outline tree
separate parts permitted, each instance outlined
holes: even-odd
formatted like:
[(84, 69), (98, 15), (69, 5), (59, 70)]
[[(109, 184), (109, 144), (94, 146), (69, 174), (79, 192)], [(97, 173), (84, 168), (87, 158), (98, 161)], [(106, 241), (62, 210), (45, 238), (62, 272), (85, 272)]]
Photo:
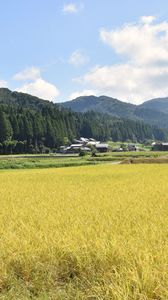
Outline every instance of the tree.
[(12, 154), (14, 149), (15, 149), (17, 142), (18, 141), (12, 140), (14, 141), (10, 140), (5, 140), (3, 143), (4, 150), (5, 154)]
[(9, 120), (4, 112), (0, 109), (0, 141), (1, 143), (12, 138), (12, 133), (13, 133), (11, 125)]

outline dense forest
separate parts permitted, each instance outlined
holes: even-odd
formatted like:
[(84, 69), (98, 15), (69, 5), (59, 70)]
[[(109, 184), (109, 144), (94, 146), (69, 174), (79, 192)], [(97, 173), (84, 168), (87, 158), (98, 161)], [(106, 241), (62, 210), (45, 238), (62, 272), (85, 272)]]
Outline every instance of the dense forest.
[(62, 145), (70, 143), (73, 139), (81, 136), (90, 137), (103, 141), (111, 140), (116, 141), (128, 141), (126, 140), (142, 142), (149, 139), (164, 140), (167, 138), (167, 131), (136, 121), (120, 119), (104, 114), (92, 112), (82, 113), (75, 113), (53, 104), (43, 104), (39, 108), (30, 106), (28, 109), (28, 103), (24, 108), (24, 105), (17, 105), (14, 103), (5, 104), (1, 101), (0, 108), (0, 154), (19, 153), (47, 153), (51, 149), (57, 150)]

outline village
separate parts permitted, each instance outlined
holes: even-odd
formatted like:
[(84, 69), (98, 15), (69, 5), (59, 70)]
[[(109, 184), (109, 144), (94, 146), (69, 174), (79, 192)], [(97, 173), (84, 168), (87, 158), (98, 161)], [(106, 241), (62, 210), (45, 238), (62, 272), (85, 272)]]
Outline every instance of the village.
[[(81, 137), (78, 139), (74, 139), (72, 144), (65, 146), (66, 145), (61, 146), (58, 152), (62, 154), (74, 154), (82, 152), (88, 154), (94, 151), (99, 153), (114, 152), (118, 152), (137, 151), (142, 151), (146, 150), (141, 148), (135, 144), (131, 143), (118, 145), (117, 146), (112, 148), (108, 143), (105, 143), (97, 140), (93, 138), (87, 138)], [(168, 143), (166, 142), (152, 142), (152, 143), (149, 150), (154, 151), (168, 151)]]
[(59, 152), (60, 153), (65, 154), (69, 154), (78, 153), (81, 151), (85, 152), (86, 153), (90, 153), (94, 150), (100, 153), (104, 153), (110, 151), (116, 152), (129, 151), (137, 151), (139, 150), (137, 146), (134, 144), (128, 144), (127, 147), (123, 148), (122, 145), (119, 147), (112, 149), (109, 145), (108, 143), (104, 143), (100, 141), (98, 141), (92, 138), (88, 138), (80, 137), (79, 139), (75, 139), (74, 138), (73, 143), (68, 146), (61, 146)]

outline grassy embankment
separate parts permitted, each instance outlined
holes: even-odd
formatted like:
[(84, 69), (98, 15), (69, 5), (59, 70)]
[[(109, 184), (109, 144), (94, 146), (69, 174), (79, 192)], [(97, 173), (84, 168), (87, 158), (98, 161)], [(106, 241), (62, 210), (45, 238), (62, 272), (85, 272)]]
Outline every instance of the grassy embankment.
[(95, 164), (95, 162), (93, 161), (87, 161), (86, 159), (78, 157), (59, 157), (61, 158), (53, 157), (49, 157), (49, 156), (44, 158), (38, 157), (32, 157), (26, 158), (14, 157), (8, 156), (10, 157), (1, 158), (0, 161), (0, 169), (25, 169), (44, 168), (58, 168), (63, 167), (78, 166)]
[(167, 217), (168, 209), (168, 186), (167, 181), (168, 165), (122, 165), (116, 166), (104, 165), (73, 168), (68, 168), (44, 170), (23, 170), (0, 172), (1, 207), (0, 223), (0, 299), (7, 300), (28, 300), (32, 299), (45, 300), (64, 300), (85, 299), (122, 300), (126, 299), (133, 300), (157, 299), (164, 300), (168, 299), (168, 275), (167, 271), (168, 255), (168, 221)]
[(76, 157), (70, 156), (64, 156), (60, 157), (56, 156), (51, 156), (47, 155), (42, 157), (37, 155), (33, 156), (29, 155), (20, 156), (22, 155), (14, 156), (0, 156), (0, 169), (22, 169), (45, 168), (55, 168), (75, 166), (90, 165), (104, 163), (122, 162), (127, 163), (141, 162), (142, 163), (150, 161), (154, 162), (168, 162), (168, 152), (158, 152), (142, 151), (140, 152), (111, 152), (99, 154), (98, 153), (96, 157), (92, 157), (89, 155), (83, 157), (75, 156)]

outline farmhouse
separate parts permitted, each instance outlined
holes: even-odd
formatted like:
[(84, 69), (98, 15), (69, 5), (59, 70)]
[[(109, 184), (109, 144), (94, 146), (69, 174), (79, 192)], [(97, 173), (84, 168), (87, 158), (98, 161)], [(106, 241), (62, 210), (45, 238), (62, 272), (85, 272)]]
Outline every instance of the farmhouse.
[(70, 148), (70, 151), (75, 153), (80, 151), (81, 150), (85, 152), (90, 152), (91, 150), (91, 149), (87, 147), (83, 144), (71, 144), (69, 148)]
[(108, 144), (99, 143), (95, 145), (96, 150), (99, 152), (107, 152), (108, 150), (108, 146), (109, 148)]
[(89, 141), (89, 139), (81, 137), (79, 139), (75, 139), (73, 140), (74, 144), (79, 144), (86, 145)]
[(81, 150), (85, 152), (90, 152), (91, 150), (90, 148), (85, 146), (86, 145), (80, 144), (71, 144), (71, 145), (67, 147), (65, 146), (61, 146), (59, 152), (63, 154), (66, 154), (79, 153), (80, 151)]
[(129, 144), (128, 147), (128, 151), (137, 151), (138, 150), (137, 146), (133, 144)]
[(99, 143), (101, 142), (96, 140), (92, 138), (85, 138), (81, 137), (78, 139), (74, 139), (72, 144), (67, 147), (65, 146), (61, 146), (60, 148), (60, 152), (65, 154), (68, 153), (79, 153), (80, 150), (83, 150), (85, 152), (91, 152), (92, 147), (93, 147), (99, 152), (107, 152), (108, 150), (108, 144)]
[(72, 144), (69, 146), (73, 149), (79, 149), (83, 147), (83, 144)]
[(152, 142), (152, 150), (155, 151), (168, 151), (168, 143), (158, 143), (154, 142), (153, 144)]

